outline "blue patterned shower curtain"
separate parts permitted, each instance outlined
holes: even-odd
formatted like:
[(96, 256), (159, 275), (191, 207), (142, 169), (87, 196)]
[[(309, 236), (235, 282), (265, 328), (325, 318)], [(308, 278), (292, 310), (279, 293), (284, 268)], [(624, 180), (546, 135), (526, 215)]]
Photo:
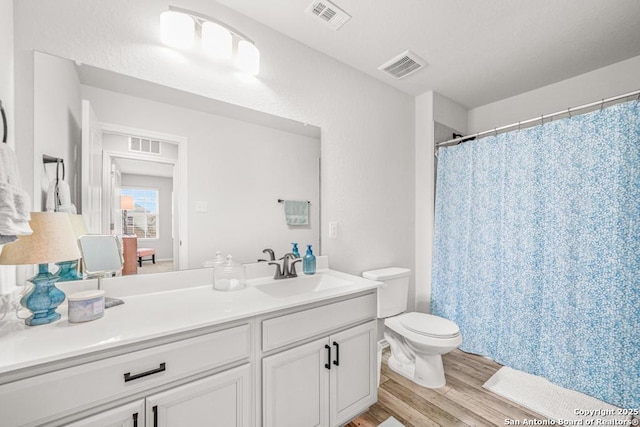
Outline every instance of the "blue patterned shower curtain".
[(488, 356), (502, 364), (544, 377), (557, 384), (595, 397), (624, 408), (640, 408), (640, 103), (632, 101), (582, 115), (450, 147), (439, 149), (436, 197), (431, 312), (457, 322), (463, 335), (462, 350)]

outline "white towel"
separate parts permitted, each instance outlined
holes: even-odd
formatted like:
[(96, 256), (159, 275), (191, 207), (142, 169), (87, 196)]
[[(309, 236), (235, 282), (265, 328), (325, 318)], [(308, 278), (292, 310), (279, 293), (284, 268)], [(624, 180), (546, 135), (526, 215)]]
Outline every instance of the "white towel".
[(72, 214), (76, 214), (77, 213), (75, 205), (71, 204), (70, 190), (69, 185), (63, 180), (55, 180), (55, 179), (50, 182), (47, 193), (46, 208), (47, 212), (64, 212)]
[(309, 203), (306, 201), (288, 200), (284, 200), (284, 206), (285, 214), (287, 225), (309, 225)]
[(16, 240), (16, 236), (23, 235), (30, 235), (32, 231), (28, 223), (30, 219), (30, 199), (27, 193), (21, 189), (21, 184), (15, 154), (11, 148), (6, 144), (0, 143), (0, 244), (11, 242)]

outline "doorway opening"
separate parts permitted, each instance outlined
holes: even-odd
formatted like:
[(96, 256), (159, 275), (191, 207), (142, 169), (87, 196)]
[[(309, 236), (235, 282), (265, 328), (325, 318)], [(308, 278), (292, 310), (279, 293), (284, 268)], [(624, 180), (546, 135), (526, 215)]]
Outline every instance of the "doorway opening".
[(168, 271), (188, 268), (186, 209), (186, 138), (152, 131), (98, 122), (100, 137), (102, 183), (100, 233), (123, 236), (123, 246), (125, 262), (123, 274), (142, 274)]

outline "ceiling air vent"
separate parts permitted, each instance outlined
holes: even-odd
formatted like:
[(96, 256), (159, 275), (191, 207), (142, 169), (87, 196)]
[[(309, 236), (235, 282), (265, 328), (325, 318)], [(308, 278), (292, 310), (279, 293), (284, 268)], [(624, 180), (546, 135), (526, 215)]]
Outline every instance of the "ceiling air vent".
[(327, 0), (315, 0), (309, 5), (305, 11), (306, 14), (315, 17), (328, 26), (334, 31), (338, 29), (351, 18), (351, 16), (331, 2)]
[(419, 70), (427, 65), (425, 61), (413, 52), (407, 50), (379, 67), (377, 68), (396, 78), (400, 79), (409, 75)]
[(160, 141), (136, 137), (129, 137), (129, 151), (141, 152), (145, 153), (154, 154), (161, 154), (161, 145)]

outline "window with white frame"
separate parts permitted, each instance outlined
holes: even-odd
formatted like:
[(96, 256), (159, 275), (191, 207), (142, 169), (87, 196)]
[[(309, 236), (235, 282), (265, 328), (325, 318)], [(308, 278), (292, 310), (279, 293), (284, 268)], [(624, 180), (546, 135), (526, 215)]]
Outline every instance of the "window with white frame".
[(121, 192), (121, 196), (132, 196), (134, 201), (134, 209), (126, 211), (125, 224), (126, 233), (130, 235), (135, 235), (139, 238), (144, 239), (155, 239), (159, 238), (159, 231), (158, 227), (159, 221), (159, 189), (146, 188), (122, 187)]

